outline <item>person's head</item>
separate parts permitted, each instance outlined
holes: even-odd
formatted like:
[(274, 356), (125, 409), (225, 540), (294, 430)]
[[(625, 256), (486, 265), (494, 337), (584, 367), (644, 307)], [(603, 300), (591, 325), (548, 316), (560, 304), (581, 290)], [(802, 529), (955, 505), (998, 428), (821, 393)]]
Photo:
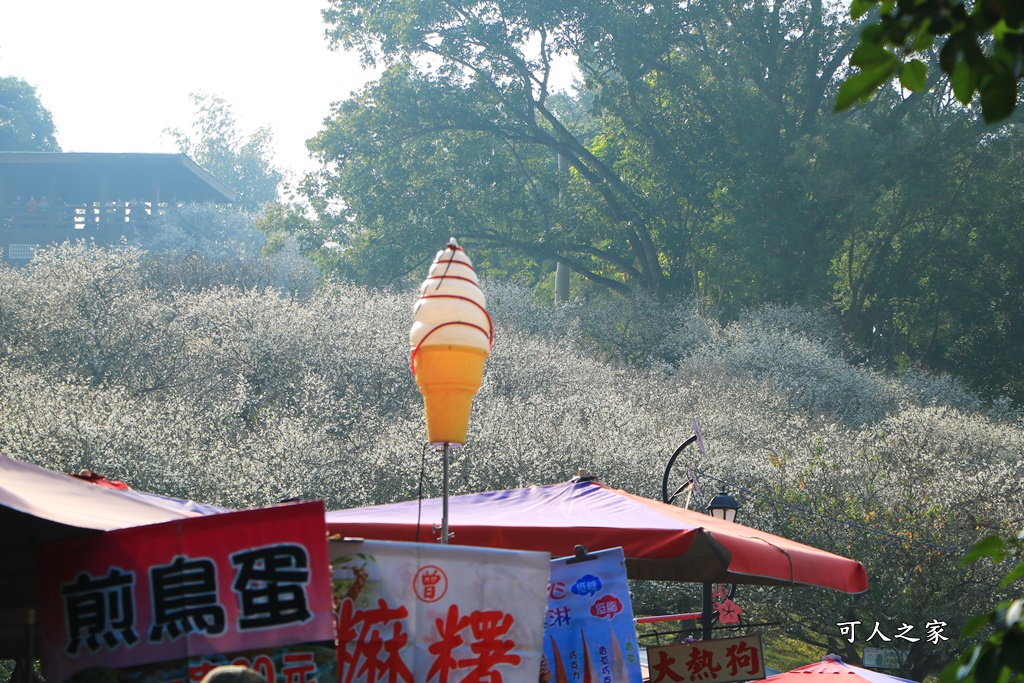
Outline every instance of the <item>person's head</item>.
[(201, 683), (267, 683), (266, 677), (254, 670), (244, 666), (238, 665), (225, 665), (212, 668), (203, 678)]

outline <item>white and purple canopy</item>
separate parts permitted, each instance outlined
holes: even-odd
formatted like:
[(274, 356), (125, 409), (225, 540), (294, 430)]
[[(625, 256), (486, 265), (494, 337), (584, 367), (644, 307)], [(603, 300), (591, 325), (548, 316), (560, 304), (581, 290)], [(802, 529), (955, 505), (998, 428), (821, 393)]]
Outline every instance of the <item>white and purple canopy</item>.
[[(621, 546), (626, 554), (628, 576), (636, 579), (813, 586), (825, 587), (848, 593), (859, 593), (868, 589), (865, 567), (859, 562), (751, 528), (614, 489), (593, 481), (572, 481), (566, 483), (456, 496), (449, 498), (449, 528), (454, 534), (451, 544), (550, 552), (554, 556), (571, 556), (577, 544), (593, 551)], [(328, 531), (343, 536), (382, 540), (436, 542), (435, 524), (441, 523), (442, 499), (432, 499), (327, 512)]]

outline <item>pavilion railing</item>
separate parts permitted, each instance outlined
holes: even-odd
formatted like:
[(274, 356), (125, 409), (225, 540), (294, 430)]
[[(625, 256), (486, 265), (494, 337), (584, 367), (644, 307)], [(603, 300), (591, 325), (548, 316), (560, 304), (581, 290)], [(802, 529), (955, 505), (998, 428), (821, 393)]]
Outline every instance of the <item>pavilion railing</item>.
[(162, 213), (164, 206), (159, 204), (155, 209), (151, 202), (134, 202), (119, 201), (115, 202), (54, 203), (42, 204), (9, 203), (0, 204), (0, 227), (19, 229), (82, 229), (107, 225), (141, 224), (148, 221), (156, 214)]

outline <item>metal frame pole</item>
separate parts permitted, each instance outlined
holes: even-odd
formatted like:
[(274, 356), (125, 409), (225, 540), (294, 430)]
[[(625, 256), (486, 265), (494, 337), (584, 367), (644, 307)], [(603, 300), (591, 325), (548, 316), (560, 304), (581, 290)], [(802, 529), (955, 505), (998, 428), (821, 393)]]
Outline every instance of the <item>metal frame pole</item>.
[(662, 498), (664, 503), (671, 503), (674, 496), (670, 496), (668, 490), (668, 481), (670, 471), (674, 463), (677, 458), (687, 446), (698, 440), (696, 433), (682, 443), (671, 456), (667, 464), (663, 475), (662, 488)]
[(714, 616), (712, 598), (712, 583), (703, 583), (702, 590), (702, 605), (701, 626), (702, 640), (708, 640), (712, 639), (712, 629), (714, 620)]
[(449, 540), (448, 526), (448, 500), (449, 496), (448, 457), (450, 446), (449, 442), (445, 442), (443, 446), (442, 456), (443, 464), (443, 492), (441, 542), (443, 544), (448, 544)]
[[(702, 583), (702, 609), (700, 617), (702, 640), (708, 640), (712, 638), (712, 632), (715, 615), (713, 606), (712, 583)], [(679, 491), (670, 495), (668, 489), (669, 473), (677, 458), (687, 446), (699, 439), (695, 429), (695, 433), (681, 444), (671, 456), (664, 471), (662, 485), (662, 498), (664, 503), (671, 503)]]

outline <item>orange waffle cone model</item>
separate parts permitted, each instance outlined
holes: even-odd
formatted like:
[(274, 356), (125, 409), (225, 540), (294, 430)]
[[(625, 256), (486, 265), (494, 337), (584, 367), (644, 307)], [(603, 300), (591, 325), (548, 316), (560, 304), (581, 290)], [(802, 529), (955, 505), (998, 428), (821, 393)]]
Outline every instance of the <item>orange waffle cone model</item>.
[(412, 360), (417, 384), (424, 397), (428, 436), (428, 442), (435, 444), (446, 443), (464, 445), (466, 440), (473, 398), (481, 386), (484, 366), (488, 352), (474, 347), (454, 345), (433, 345), (420, 347)]

